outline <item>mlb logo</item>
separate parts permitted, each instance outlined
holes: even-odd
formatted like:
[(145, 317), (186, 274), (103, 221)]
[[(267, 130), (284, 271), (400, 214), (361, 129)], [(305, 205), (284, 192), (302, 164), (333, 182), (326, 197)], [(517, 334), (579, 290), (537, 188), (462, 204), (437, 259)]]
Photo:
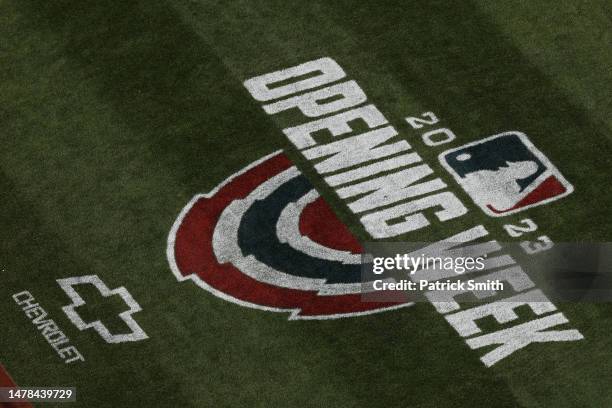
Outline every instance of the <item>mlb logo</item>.
[(509, 215), (536, 206), (548, 203), (566, 196), (573, 191), (573, 187), (538, 149), (530, 141), (524, 133), (512, 131), (492, 136), (442, 153), (439, 157), (440, 161), (477, 205), (489, 216), (497, 217)]

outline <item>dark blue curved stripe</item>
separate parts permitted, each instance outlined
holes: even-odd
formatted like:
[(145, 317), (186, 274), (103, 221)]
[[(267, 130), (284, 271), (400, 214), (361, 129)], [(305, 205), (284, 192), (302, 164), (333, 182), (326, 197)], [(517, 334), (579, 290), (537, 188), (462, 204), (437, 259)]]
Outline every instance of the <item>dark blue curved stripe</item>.
[(310, 256), (292, 248), (287, 244), (279, 242), (276, 232), (276, 223), (282, 211), (288, 203), (295, 201), (310, 191), (313, 187), (304, 175), (300, 175), (285, 183), (266, 198), (260, 201), (256, 201), (246, 212), (239, 227), (238, 236), (238, 243), (245, 256), (252, 255), (259, 261), (287, 274), (302, 277), (324, 279), (329, 283), (356, 283), (361, 281), (361, 270), (360, 265), (347, 265), (340, 262), (324, 260)]

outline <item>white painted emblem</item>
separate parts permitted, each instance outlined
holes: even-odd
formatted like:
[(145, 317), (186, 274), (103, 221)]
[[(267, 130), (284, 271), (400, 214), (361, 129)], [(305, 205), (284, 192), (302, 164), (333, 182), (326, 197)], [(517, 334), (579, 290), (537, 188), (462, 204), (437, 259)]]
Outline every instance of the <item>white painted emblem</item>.
[[(108, 343), (118, 343), (138, 341), (143, 340), (149, 337), (132, 317), (133, 314), (142, 310), (140, 306), (134, 299), (124, 286), (112, 290), (96, 275), (86, 275), (88, 276), (75, 277), (60, 279), (56, 280), (60, 286), (72, 301), (72, 304), (63, 307), (62, 309), (73, 324), (80, 330), (92, 328)], [(109, 297), (118, 294), (130, 309), (123, 312), (118, 315), (132, 331), (128, 333), (118, 334), (112, 334), (104, 324), (99, 320), (87, 324), (74, 309), (87, 303), (85, 301), (75, 289), (75, 285), (90, 284), (97, 288), (100, 294), (104, 297)]]

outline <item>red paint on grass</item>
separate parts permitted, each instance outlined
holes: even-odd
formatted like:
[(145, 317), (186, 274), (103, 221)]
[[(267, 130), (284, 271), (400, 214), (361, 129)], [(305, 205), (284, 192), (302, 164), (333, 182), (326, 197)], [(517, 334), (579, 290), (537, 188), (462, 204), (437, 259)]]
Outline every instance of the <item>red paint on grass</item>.
[[(0, 363), (0, 387), (17, 387), (16, 383), (13, 380), (4, 367)], [(0, 402), (0, 408), (33, 408), (31, 404), (27, 402)]]

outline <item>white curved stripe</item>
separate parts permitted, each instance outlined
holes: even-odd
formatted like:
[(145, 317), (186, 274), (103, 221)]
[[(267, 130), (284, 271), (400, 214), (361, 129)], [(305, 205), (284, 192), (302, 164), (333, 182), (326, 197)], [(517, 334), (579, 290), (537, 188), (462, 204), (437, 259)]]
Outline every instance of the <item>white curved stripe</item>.
[(361, 293), (361, 283), (341, 284), (327, 284), (325, 279), (310, 278), (291, 275), (275, 269), (259, 261), (252, 255), (244, 256), (238, 244), (238, 232), (240, 223), (246, 212), (256, 201), (266, 198), (282, 185), (301, 174), (295, 166), (280, 173), (261, 184), (244, 199), (234, 201), (224, 209), (215, 227), (212, 244), (214, 253), (220, 263), (231, 263), (244, 274), (260, 282), (276, 286), (307, 291), (322, 291), (320, 294), (331, 295)]
[(319, 196), (318, 192), (313, 189), (294, 203), (289, 203), (283, 210), (277, 222), (277, 235), (281, 243), (286, 243), (294, 249), (313, 257), (333, 261), (337, 261), (346, 264), (358, 265), (361, 264), (361, 255), (352, 253), (348, 251), (338, 250), (324, 246), (312, 240), (307, 236), (301, 234), (299, 230), (299, 224), (302, 212), (307, 205), (315, 201)]

